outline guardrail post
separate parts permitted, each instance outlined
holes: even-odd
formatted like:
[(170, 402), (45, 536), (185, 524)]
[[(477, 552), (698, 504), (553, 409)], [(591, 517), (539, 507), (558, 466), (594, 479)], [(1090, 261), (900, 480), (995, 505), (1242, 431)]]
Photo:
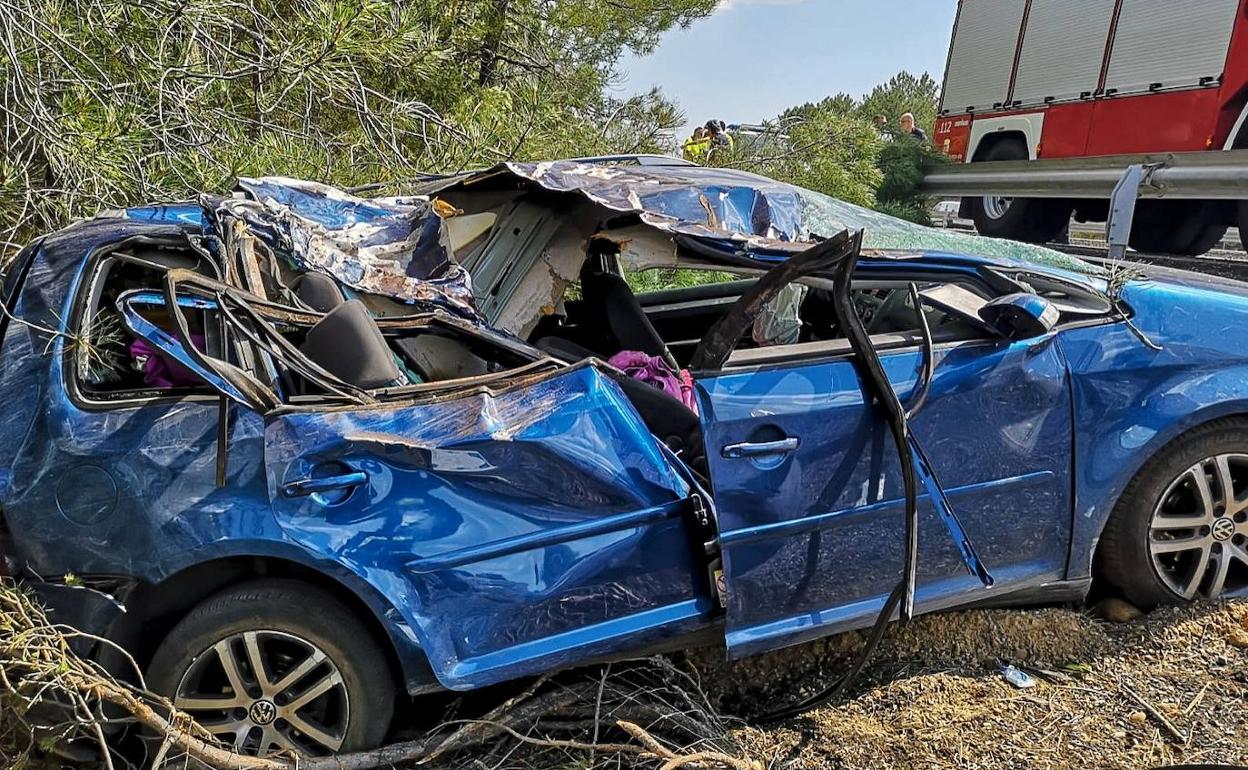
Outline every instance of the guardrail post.
[(1111, 260), (1124, 260), (1133, 224), (1135, 210), (1141, 185), (1145, 182), (1147, 175), (1151, 175), (1152, 167), (1147, 168), (1142, 164), (1135, 164), (1128, 167), (1118, 182), (1112, 194), (1110, 210), (1106, 230), (1106, 235), (1109, 246), (1109, 256)]

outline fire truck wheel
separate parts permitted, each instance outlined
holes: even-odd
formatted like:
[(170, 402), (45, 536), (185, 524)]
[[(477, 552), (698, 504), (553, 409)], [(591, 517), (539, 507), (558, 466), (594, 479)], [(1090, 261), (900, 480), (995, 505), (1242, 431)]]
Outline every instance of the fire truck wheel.
[(1181, 256), (1200, 256), (1219, 244), (1228, 229), (1225, 224), (1210, 223), (1205, 216), (1205, 205), (1197, 201), (1140, 201), (1137, 206), (1130, 244), (1136, 251), (1147, 254), (1169, 254)]
[[(1006, 198), (998, 196), (985, 196), (970, 199), (970, 211), (980, 235), (1039, 243), (1047, 243), (1059, 237), (1068, 227), (1073, 208), (1069, 202), (1058, 200), (1015, 198)], [(1015, 139), (1006, 139), (991, 147), (983, 158), (984, 162), (1027, 160), (1029, 155), (1023, 141)]]

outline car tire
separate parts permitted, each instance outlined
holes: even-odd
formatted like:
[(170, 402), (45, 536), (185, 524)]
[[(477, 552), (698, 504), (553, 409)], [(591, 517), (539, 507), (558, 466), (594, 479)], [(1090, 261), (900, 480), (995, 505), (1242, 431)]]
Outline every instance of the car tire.
[(1228, 225), (1209, 223), (1205, 205), (1198, 201), (1140, 201), (1137, 205), (1133, 226), (1129, 241), (1132, 248), (1143, 254), (1163, 254), (1194, 257), (1202, 255), (1218, 245), (1227, 232)]
[[(311, 757), (371, 749), (382, 744), (390, 727), (395, 705), (395, 678), (384, 652), (355, 615), (329, 592), (294, 580), (263, 580), (232, 587), (202, 602), (172, 629), (156, 652), (148, 669), (147, 686), (196, 718), (222, 741), (244, 754), (259, 755), (288, 749)], [(258, 654), (263, 669), (263, 686), (252, 662)], [(247, 692), (238, 694), (235, 681)]]
[[(1248, 510), (1239, 510), (1238, 500), (1248, 507), (1248, 420), (1225, 419), (1197, 428), (1165, 447), (1140, 470), (1121, 496), (1102, 534), (1097, 556), (1098, 574), (1133, 603), (1143, 607), (1182, 603), (1199, 598), (1216, 598), (1237, 587), (1248, 575)], [(1224, 460), (1230, 480), (1230, 505), (1224, 495), (1221, 468)], [(1210, 503), (1203, 505), (1197, 473), (1204, 477)]]
[[(1068, 201), (1020, 198), (1009, 199), (996, 196), (969, 198), (971, 216), (979, 233), (984, 236), (1011, 239), (1036, 243), (1047, 243), (1061, 236), (1069, 225), (1073, 207)], [(1023, 141), (1011, 138), (999, 141), (987, 151), (981, 161), (990, 162), (1029, 160), (1030, 156)]]

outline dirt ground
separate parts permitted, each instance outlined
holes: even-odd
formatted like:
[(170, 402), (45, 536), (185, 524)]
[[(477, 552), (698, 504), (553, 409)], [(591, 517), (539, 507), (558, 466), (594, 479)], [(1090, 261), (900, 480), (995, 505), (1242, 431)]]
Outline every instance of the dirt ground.
[[(816, 769), (947, 768), (1021, 769), (1142, 768), (1195, 763), (1248, 765), (1248, 602), (1160, 610), (1141, 620), (1116, 624), (1068, 609), (975, 611), (922, 618), (905, 630), (892, 632), (849, 698), (771, 728), (740, 727), (733, 736), (748, 753), (772, 767), (784, 766)], [(842, 671), (862, 641), (856, 633), (731, 665), (695, 658), (712, 701), (725, 710), (745, 715), (779, 708), (814, 693)], [(1012, 664), (1035, 674), (1036, 686), (1019, 690), (1001, 677), (1000, 664)]]

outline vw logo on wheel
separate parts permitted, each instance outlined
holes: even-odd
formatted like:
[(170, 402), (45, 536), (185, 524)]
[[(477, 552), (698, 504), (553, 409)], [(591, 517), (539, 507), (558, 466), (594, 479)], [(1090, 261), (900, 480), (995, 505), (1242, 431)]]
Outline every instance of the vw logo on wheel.
[(1231, 540), (1235, 533), (1235, 525), (1232, 519), (1226, 518), (1220, 518), (1213, 523), (1212, 530), (1212, 535), (1215, 541), (1220, 542), (1225, 542)]
[(261, 726), (266, 726), (274, 722), (277, 717), (277, 709), (274, 703), (268, 700), (261, 700), (252, 704), (249, 710), (249, 716), (252, 722)]

